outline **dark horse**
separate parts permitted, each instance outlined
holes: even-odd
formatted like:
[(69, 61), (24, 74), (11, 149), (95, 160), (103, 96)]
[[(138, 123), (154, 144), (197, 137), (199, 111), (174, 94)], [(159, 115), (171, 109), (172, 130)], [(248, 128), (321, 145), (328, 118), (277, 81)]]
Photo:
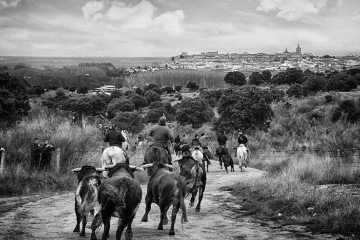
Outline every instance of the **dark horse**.
[(228, 152), (227, 148), (223, 146), (219, 146), (216, 150), (216, 155), (218, 156), (219, 160), (220, 167), (222, 170), (222, 157), (227, 154), (228, 154)]
[(191, 194), (190, 204), (189, 202), (190, 207), (194, 206), (195, 199), (198, 191), (199, 191), (199, 196), (198, 203), (196, 207), (196, 212), (199, 212), (201, 207), (201, 203), (203, 198), (203, 194), (205, 190), (206, 184), (206, 179), (207, 181), (204, 163), (202, 164), (198, 164), (196, 160), (195, 160), (190, 156), (183, 156), (182, 159), (178, 159), (173, 161), (179, 161), (179, 165), (181, 166), (180, 173), (181, 176), (184, 176), (187, 182), (187, 194)]
[[(161, 146), (154, 144), (148, 147), (144, 156), (144, 164), (152, 163), (157, 162), (161, 162), (163, 163), (172, 165), (172, 162), (168, 163), (168, 152)], [(148, 176), (151, 176), (152, 169), (151, 167), (147, 169), (147, 172)]]
[(209, 172), (209, 165), (211, 165), (210, 158), (211, 160), (212, 155), (210, 151), (207, 147), (203, 147), (202, 150), (204, 158), (204, 162), (205, 160), (207, 164), (206, 167), (207, 172)]

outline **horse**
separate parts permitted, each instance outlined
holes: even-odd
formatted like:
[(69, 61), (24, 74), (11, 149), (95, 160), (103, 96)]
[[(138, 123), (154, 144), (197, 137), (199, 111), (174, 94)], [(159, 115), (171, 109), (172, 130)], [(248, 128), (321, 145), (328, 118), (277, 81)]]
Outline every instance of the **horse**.
[(237, 149), (237, 157), (239, 161), (239, 169), (240, 167), (242, 173), (243, 169), (243, 165), (246, 169), (247, 165), (247, 162), (246, 164), (248, 156), (248, 155), (246, 146), (244, 144), (240, 144)]
[(127, 151), (128, 151), (130, 145), (129, 142), (129, 138), (127, 130), (121, 130), (121, 133), (125, 140), (126, 141), (122, 143), (122, 147)]
[(227, 151), (226, 147), (223, 146), (219, 146), (216, 150), (216, 155), (217, 155), (219, 159), (220, 169), (222, 169), (222, 156), (225, 156), (223, 155), (228, 154), (228, 149)]
[[(105, 149), (102, 154), (101, 161), (102, 169), (105, 169), (105, 166), (111, 165), (115, 165), (118, 163), (126, 163), (126, 159), (124, 151), (123, 152), (122, 148), (115, 146), (110, 146)], [(106, 177), (108, 173), (108, 171), (104, 171), (103, 174)]]
[(210, 158), (211, 160), (212, 155), (210, 151), (207, 147), (203, 147), (203, 153), (205, 162), (206, 160), (207, 166), (206, 165), (207, 172), (209, 172), (208, 167), (209, 169), (209, 165), (211, 165)]
[[(168, 159), (167, 154), (168, 156), (167, 150), (163, 147), (156, 144), (151, 144), (147, 149), (144, 156), (144, 163), (142, 164), (147, 164), (157, 162), (161, 162), (163, 163), (172, 165), (172, 162), (168, 163)], [(150, 178), (152, 171), (152, 167), (148, 167), (150, 168), (147, 168), (147, 173)]]
[(181, 154), (181, 147), (182, 149), (181, 145), (183, 144), (179, 143), (175, 143), (173, 147), (174, 151), (176, 156), (180, 156)]

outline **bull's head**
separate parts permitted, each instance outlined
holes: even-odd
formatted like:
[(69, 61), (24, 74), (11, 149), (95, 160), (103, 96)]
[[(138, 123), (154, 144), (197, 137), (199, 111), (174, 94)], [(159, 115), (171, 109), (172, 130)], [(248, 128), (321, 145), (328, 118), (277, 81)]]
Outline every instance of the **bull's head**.
[(104, 169), (100, 168), (96, 168), (93, 166), (86, 166), (88, 165), (73, 169), (72, 168), (71, 172), (76, 173), (77, 173), (78, 181), (79, 183), (85, 176), (94, 175), (98, 175), (104, 171)]

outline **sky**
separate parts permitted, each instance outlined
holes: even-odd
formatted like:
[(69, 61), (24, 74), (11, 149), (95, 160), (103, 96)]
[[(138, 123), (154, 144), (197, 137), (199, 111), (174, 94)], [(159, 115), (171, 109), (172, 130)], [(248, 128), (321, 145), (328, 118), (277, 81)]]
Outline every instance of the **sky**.
[(49, 56), (70, 57), (74, 56), (129, 57), (170, 57), (186, 52), (190, 54), (212, 51), (223, 53), (282, 53), (286, 48), (293, 53), (299, 43), (303, 53), (308, 52), (318, 56), (326, 54), (338, 56), (343, 55), (360, 55), (360, 0), (354, 0), (90, 0), (0, 0), (0, 56)]

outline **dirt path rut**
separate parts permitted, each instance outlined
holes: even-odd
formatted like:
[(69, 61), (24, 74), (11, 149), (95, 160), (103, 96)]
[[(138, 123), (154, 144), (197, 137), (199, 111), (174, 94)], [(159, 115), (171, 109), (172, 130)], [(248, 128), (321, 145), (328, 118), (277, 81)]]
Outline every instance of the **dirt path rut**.
[[(231, 203), (233, 198), (228, 192), (220, 191), (219, 188), (225, 186), (229, 186), (237, 182), (246, 181), (261, 176), (262, 172), (258, 170), (249, 168), (244, 172), (240, 172), (238, 168), (235, 168), (236, 172), (226, 174), (225, 170), (220, 170), (217, 163), (213, 162), (209, 169), (208, 180), (200, 213), (196, 213), (194, 208), (187, 207), (187, 213), (189, 222), (185, 224), (180, 223), (181, 211), (179, 212), (175, 226), (176, 236), (168, 236), (169, 225), (165, 225), (162, 231), (157, 230), (160, 215), (158, 206), (153, 204), (152, 209), (149, 215), (149, 222), (145, 223), (140, 221), (145, 209), (144, 201), (146, 189), (146, 185), (142, 185), (143, 193), (143, 200), (140, 206), (133, 224), (133, 239), (164, 240), (172, 239), (185, 240), (253, 239), (314, 239), (314, 237), (304, 232), (301, 227), (296, 230), (305, 233), (300, 237), (292, 231), (264, 226), (250, 217), (239, 218), (234, 216), (232, 208), (242, 208)], [(28, 203), (0, 216), (0, 239), (85, 239), (77, 234), (72, 232), (75, 226), (74, 201), (74, 193), (70, 192), (56, 195), (33, 202)], [(110, 232), (110, 239), (115, 239), (115, 235), (117, 218), (112, 218)], [(90, 229), (86, 229), (86, 239), (90, 239)], [(315, 237), (317, 239), (331, 239), (330, 235), (329, 236)], [(101, 239), (102, 228), (97, 234), (98, 239)], [(189, 197), (185, 202), (188, 207)]]

